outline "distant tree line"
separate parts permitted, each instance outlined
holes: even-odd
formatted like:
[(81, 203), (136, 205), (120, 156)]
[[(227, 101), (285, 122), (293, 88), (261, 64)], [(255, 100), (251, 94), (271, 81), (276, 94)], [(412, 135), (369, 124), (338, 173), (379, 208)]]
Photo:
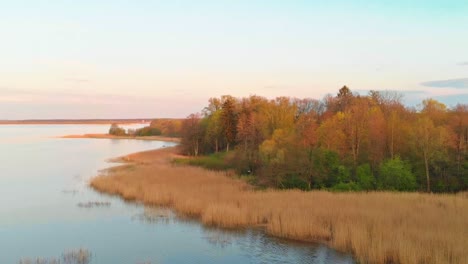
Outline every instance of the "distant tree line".
[(156, 119), (151, 122), (149, 126), (147, 126), (137, 129), (130, 129), (126, 130), (120, 127), (116, 123), (112, 124), (110, 128), (108, 133), (112, 135), (121, 136), (142, 136), (140, 137), (149, 136), (159, 136), (176, 137), (180, 136), (180, 132), (182, 120), (178, 119)]
[(281, 97), (271, 100), (256, 95), (245, 98), (237, 98), (230, 96), (209, 99), (209, 103), (201, 113), (191, 114), (181, 124), (182, 147), (185, 154), (197, 156), (224, 151), (228, 152), (224, 157), (227, 163), (241, 174), (249, 174), (254, 176), (258, 184), (283, 188), (354, 190), (383, 190), (453, 192), (468, 189), (468, 105), (462, 104), (449, 109), (443, 104), (433, 99), (424, 100), (418, 108), (403, 106), (401, 94), (389, 91), (372, 91), (366, 96), (355, 94), (345, 85), (335, 96), (327, 95), (322, 100)]

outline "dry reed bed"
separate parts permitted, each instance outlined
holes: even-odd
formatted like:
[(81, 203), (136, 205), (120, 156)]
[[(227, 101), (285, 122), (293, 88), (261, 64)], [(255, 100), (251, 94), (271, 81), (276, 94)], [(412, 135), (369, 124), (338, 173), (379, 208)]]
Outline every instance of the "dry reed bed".
[(229, 228), (259, 226), (264, 226), (267, 233), (275, 236), (307, 241), (321, 241), (339, 250), (353, 253), (361, 263), (468, 263), (468, 199), (466, 193), (457, 195), (441, 194), (397, 193), (382, 192), (364, 193), (333, 193), (322, 191), (303, 192), (295, 190), (285, 191), (276, 190), (256, 191), (243, 181), (227, 176), (225, 172), (214, 172), (194, 167), (174, 165), (170, 162), (175, 152), (174, 147), (163, 150), (144, 152), (126, 156), (124, 160), (133, 162), (133, 165), (115, 167), (109, 171), (108, 175), (94, 178), (91, 183), (92, 187), (102, 192), (121, 195), (125, 199), (142, 201), (148, 204), (171, 206), (179, 213), (199, 217), (204, 224)]

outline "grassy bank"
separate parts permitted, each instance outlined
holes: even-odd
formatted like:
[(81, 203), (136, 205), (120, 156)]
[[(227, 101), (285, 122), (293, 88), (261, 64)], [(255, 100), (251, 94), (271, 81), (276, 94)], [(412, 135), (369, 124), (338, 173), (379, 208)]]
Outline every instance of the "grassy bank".
[(172, 159), (177, 158), (174, 147), (160, 150), (143, 152), (126, 156), (122, 160), (133, 162), (131, 166), (121, 166), (110, 169), (108, 175), (95, 177), (90, 185), (101, 192), (120, 195), (125, 199), (141, 201), (150, 204), (171, 206), (179, 213), (197, 217), (205, 224), (231, 228), (257, 226), (263, 226), (267, 233), (275, 236), (307, 241), (321, 241), (339, 250), (353, 253), (361, 263), (465, 263), (468, 258), (468, 199), (467, 194), (450, 195), (442, 194), (398, 193), (381, 192), (365, 193), (333, 193), (321, 191), (305, 192), (294, 190), (283, 191), (277, 190), (256, 191), (244, 181), (228, 176), (225, 172), (209, 171), (202, 168), (174, 164)]

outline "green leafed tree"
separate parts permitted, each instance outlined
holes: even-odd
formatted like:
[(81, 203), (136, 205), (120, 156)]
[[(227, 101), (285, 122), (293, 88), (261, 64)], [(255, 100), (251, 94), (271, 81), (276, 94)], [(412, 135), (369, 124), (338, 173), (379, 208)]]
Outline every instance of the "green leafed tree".
[(379, 172), (379, 185), (380, 189), (390, 190), (405, 191), (412, 191), (416, 189), (416, 178), (412, 173), (410, 165), (406, 161), (401, 160), (399, 156), (395, 156), (395, 158), (386, 160), (380, 165)]

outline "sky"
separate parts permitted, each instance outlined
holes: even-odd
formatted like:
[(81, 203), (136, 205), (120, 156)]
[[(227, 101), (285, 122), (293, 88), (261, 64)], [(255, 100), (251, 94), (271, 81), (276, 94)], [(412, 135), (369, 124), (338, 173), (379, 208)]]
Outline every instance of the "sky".
[(433, 98), (451, 106), (460, 103), (468, 103), (468, 0), (413, 1), (409, 0), (377, 1), (278, 1), (272, 0), (162, 1), (74, 0), (46, 1), (0, 0), (0, 119), (104, 118), (183, 117), (203, 109), (209, 98), (228, 94), (241, 97), (255, 94), (271, 98), (282, 96), (320, 99), (327, 94), (335, 94), (344, 84), (354, 91), (365, 93), (369, 90), (394, 90), (403, 93), (406, 104), (415, 106), (425, 98)]

